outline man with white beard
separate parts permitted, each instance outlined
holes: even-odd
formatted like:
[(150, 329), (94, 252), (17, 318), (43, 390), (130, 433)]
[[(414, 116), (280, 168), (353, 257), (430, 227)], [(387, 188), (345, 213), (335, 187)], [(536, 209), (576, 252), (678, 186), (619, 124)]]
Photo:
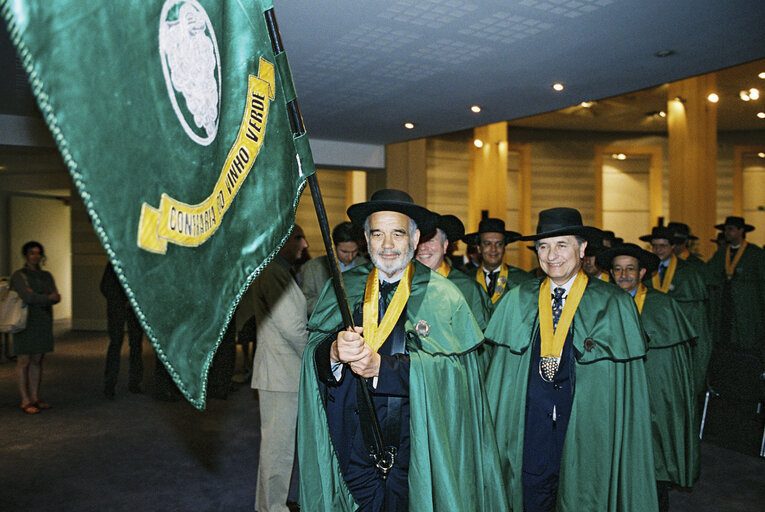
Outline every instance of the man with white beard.
[[(507, 510), (501, 481), (497, 479), (499, 461), (484, 392), (482, 372), (476, 353), (483, 341), (482, 333), (461, 293), (451, 282), (412, 259), (421, 233), (434, 231), (436, 215), (415, 203), (407, 193), (397, 190), (380, 190), (368, 202), (353, 205), (346, 212), (355, 225), (364, 225), (372, 266), (357, 267), (342, 274), (355, 329), (345, 329), (331, 286), (326, 286), (309, 322), (309, 341), (304, 353), (299, 403), (298, 438), (301, 510), (314, 511)], [(375, 416), (379, 424), (382, 452), (376, 449)], [(364, 387), (371, 396), (371, 405), (364, 398)]]

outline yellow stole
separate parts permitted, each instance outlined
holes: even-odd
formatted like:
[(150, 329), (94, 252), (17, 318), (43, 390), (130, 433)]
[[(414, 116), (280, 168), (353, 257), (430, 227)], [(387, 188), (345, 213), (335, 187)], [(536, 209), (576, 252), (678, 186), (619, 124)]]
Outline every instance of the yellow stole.
[[(507, 287), (508, 281), (508, 267), (503, 262), (500, 267), (499, 275), (495, 287), (495, 291), (491, 298), (491, 302), (494, 303), (501, 297)], [(476, 280), (486, 293), (488, 293), (488, 289), (485, 280), (485, 274), (482, 265), (476, 273)]]
[(600, 280), (601, 280), (605, 282), (609, 282), (610, 281), (610, 277), (608, 273), (606, 272), (601, 272), (600, 276)]
[(436, 272), (444, 277), (448, 277), (448, 276), (450, 272), (451, 268), (448, 263), (444, 260), (436, 271)]
[(370, 273), (367, 280), (364, 297), (363, 312), (363, 337), (372, 350), (376, 352), (389, 336), (397, 322), (409, 298), (411, 289), (411, 280), (414, 273), (414, 265), (411, 261), (404, 272), (400, 282), (389, 304), (382, 321), (378, 323), (379, 315), (379, 280), (378, 269), (374, 268)]
[(668, 293), (672, 282), (677, 265), (677, 257), (673, 254), (670, 259), (664, 278), (663, 284), (661, 284), (661, 280), (658, 271), (652, 278), (652, 287), (664, 293)]
[(731, 247), (729, 245), (726, 249), (725, 260), (725, 268), (726, 276), (731, 277), (733, 276), (736, 266), (741, 258), (745, 248), (746, 248), (748, 242), (744, 239), (742, 243), (739, 247), (735, 256), (732, 261), (730, 255), (731, 251)]
[(538, 304), (539, 308), (540, 333), (541, 341), (540, 354), (542, 358), (551, 357), (560, 358), (565, 340), (574, 316), (584, 292), (588, 281), (586, 274), (580, 269), (568, 294), (557, 327), (553, 330), (552, 301), (550, 279), (544, 279), (540, 287)]
[(639, 313), (642, 314), (642, 310), (644, 305), (645, 299), (647, 292), (647, 287), (641, 283), (638, 286), (634, 299), (638, 309)]

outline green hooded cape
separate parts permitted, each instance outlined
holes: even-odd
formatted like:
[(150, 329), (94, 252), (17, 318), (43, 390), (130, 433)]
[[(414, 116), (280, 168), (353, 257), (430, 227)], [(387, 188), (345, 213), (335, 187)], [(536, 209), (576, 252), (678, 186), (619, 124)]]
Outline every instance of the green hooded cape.
[[(710, 295), (709, 308), (715, 346), (732, 350), (744, 350), (765, 359), (765, 251), (754, 244), (748, 243), (736, 267), (730, 284), (731, 288), (732, 304), (726, 302), (723, 296), (723, 285), (727, 279), (725, 275), (725, 248), (718, 249), (707, 264), (707, 271)], [(732, 309), (733, 321), (729, 339), (721, 339), (721, 313), (723, 307)]]
[[(707, 310), (708, 294), (703, 275), (699, 269), (692, 264), (677, 258), (677, 264), (670, 288), (667, 294), (677, 302), (698, 336), (692, 350), (694, 390), (696, 395), (703, 393), (706, 388), (706, 373), (712, 349), (712, 339)], [(650, 275), (642, 283), (649, 288), (653, 288)]]
[(653, 289), (648, 289), (640, 319), (650, 342), (645, 364), (651, 410), (651, 419), (656, 480), (669, 481), (683, 487), (691, 487), (699, 475), (700, 463), (697, 410), (693, 384), (691, 349), (691, 342), (696, 336), (694, 330), (678, 305), (671, 297)]
[[(619, 288), (599, 280), (590, 280), (572, 322), (574, 348), (582, 355), (576, 362), (572, 377), (575, 383), (572, 410), (562, 456), (556, 511), (633, 511), (650, 512), (658, 509), (651, 440), (650, 413), (644, 360), (646, 343), (633, 299)], [(486, 330), (486, 338), (496, 344), (486, 380), (486, 390), (495, 424), (504, 480), (512, 511), (523, 511), (522, 481), (521, 477), (527, 391), (531, 354), (529, 349), (538, 329), (538, 296), (541, 279), (534, 279), (511, 289), (498, 305)]]
[(475, 280), (475, 276), (471, 277), (456, 268), (452, 267), (447, 277), (448, 280), (456, 285), (465, 298), (481, 330), (485, 330), (490, 316), (490, 308), (491, 304), (487, 295)]
[[(410, 356), (410, 431), (409, 506), (412, 511), (456, 510), (465, 511), (507, 511), (500, 473), (496, 444), (476, 352), (484, 338), (463, 296), (453, 284), (416, 261), (411, 286), (411, 293), (406, 309), (407, 348)], [(357, 507), (344, 481), (332, 443), (317, 378), (314, 356), (317, 346), (341, 326), (341, 318), (330, 282), (324, 289), (309, 323), (309, 340), (304, 353), (300, 387), (298, 422), (298, 447), (300, 478), (300, 505), (302, 511), (354, 511)], [(364, 289), (370, 266), (345, 271), (343, 277), (351, 309), (355, 311), (363, 302)], [(429, 327), (429, 333), (416, 335), (414, 325), (424, 320)]]
[(477, 281), (477, 276), (479, 273), (483, 274), (483, 266), (479, 266), (467, 273), (468, 277), (479, 286), (482, 292), (486, 297), (489, 310), (489, 318), (491, 316), (511, 288), (525, 281), (533, 280), (534, 276), (530, 275), (529, 272), (511, 265), (505, 264), (508, 268), (508, 274), (504, 292), (495, 303), (492, 303), (486, 292)]

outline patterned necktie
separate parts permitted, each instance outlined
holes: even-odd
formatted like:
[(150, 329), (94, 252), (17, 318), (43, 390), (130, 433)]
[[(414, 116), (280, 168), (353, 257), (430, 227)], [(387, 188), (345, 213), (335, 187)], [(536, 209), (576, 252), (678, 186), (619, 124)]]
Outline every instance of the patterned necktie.
[(552, 309), (553, 317), (553, 330), (555, 331), (563, 309), (563, 297), (565, 292), (565, 288), (561, 287), (554, 288), (552, 297), (553, 299)]
[(487, 286), (487, 290), (488, 294), (490, 297), (494, 295), (494, 293), (499, 273), (500, 272), (494, 272), (489, 274), (489, 283)]
[(660, 284), (663, 285), (663, 281), (667, 268), (667, 266), (663, 263), (659, 265), (659, 270)]

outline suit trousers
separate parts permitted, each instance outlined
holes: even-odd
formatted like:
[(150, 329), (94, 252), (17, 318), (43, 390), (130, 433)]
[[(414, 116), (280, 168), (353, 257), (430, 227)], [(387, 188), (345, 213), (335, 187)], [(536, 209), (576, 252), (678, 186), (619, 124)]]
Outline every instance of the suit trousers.
[(270, 391), (258, 389), (261, 429), (261, 440), (256, 489), (255, 510), (259, 512), (289, 512), (286, 504), (295, 456), (296, 424), (298, 405), (298, 393)]

